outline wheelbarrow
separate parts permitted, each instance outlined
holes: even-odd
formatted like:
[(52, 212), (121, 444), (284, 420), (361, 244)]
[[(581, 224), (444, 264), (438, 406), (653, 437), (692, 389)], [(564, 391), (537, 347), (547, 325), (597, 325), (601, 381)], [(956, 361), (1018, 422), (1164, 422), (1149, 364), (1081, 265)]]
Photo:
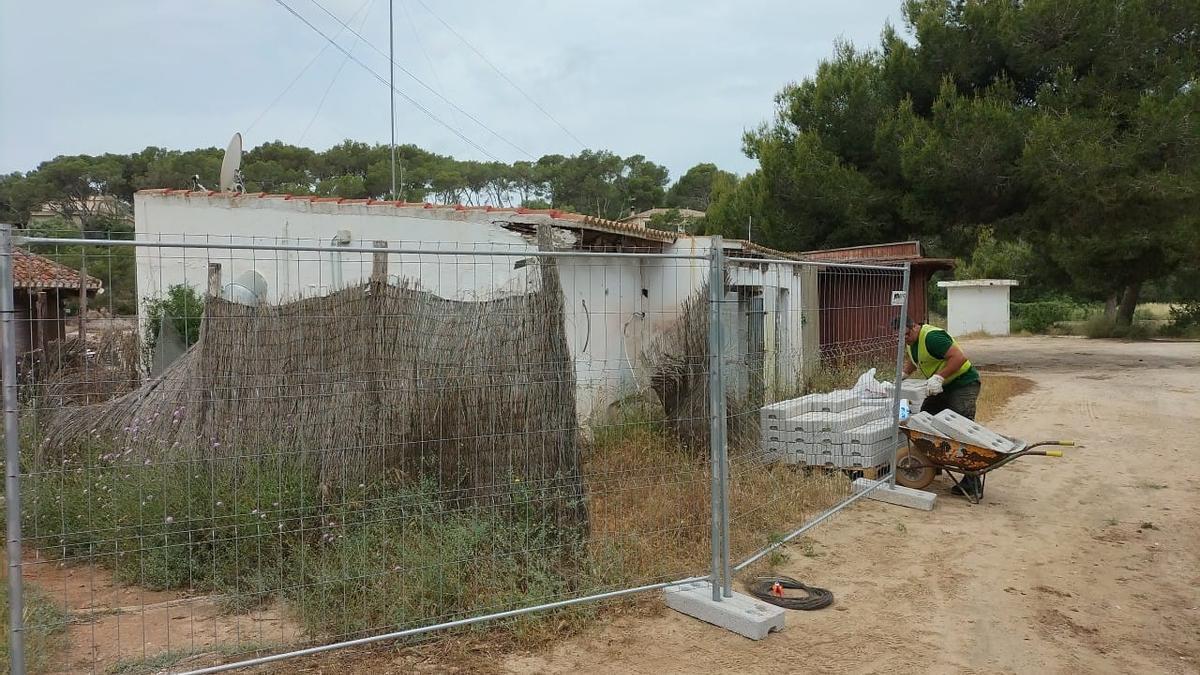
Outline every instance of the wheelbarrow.
[(1031, 455), (1054, 457), (1063, 457), (1062, 451), (1043, 449), (1048, 446), (1074, 446), (1074, 441), (1044, 441), (1028, 444), (1016, 438), (1004, 437), (1013, 442), (1014, 450), (1006, 452), (963, 442), (910, 428), (902, 424), (900, 428), (907, 438), (907, 446), (898, 449), (896, 459), (896, 482), (902, 486), (914, 489), (925, 489), (939, 472), (945, 472), (958, 487), (962, 481), (955, 475), (980, 477), (978, 495), (959, 488), (972, 503), (978, 504), (982, 498), (988, 473), (1022, 457)]

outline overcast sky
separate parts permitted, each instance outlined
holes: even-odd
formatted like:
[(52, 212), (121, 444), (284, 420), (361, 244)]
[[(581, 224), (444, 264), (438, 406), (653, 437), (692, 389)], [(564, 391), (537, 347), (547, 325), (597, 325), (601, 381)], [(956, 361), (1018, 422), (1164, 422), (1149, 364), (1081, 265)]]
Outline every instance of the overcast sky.
[[(838, 38), (873, 47), (886, 20), (899, 25), (899, 0), (609, 0), (605, 2), (394, 0), (396, 62), (429, 86), (429, 90), (397, 69), (395, 86), (483, 150), (476, 148), (397, 95), (397, 140), (459, 158), (517, 160), (553, 153), (574, 154), (584, 147), (608, 149), (623, 155), (639, 153), (670, 168), (673, 179), (695, 163), (709, 161), (742, 174), (755, 167), (741, 152), (741, 132), (771, 117), (774, 94), (786, 83), (810, 76)], [(57, 0), (48, 2), (0, 1), (0, 171), (29, 170), (54, 155), (133, 151), (152, 145), (183, 149), (224, 145), (234, 131), (242, 131), (247, 148), (275, 139), (322, 149), (348, 138), (369, 142), (388, 142), (388, 88), (322, 38), (274, 0)], [(323, 6), (387, 54), (389, 0), (281, 0), (386, 79), (387, 61), (322, 10)], [(583, 143), (583, 147), (486, 64), (420, 3), (425, 3)], [(438, 99), (432, 88), (466, 113)]]

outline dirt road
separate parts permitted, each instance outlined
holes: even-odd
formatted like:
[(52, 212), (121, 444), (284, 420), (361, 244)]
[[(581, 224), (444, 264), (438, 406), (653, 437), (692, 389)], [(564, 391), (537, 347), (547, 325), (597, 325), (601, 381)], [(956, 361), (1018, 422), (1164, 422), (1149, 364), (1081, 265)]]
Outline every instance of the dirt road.
[(1036, 458), (1019, 461), (995, 474), (980, 507), (945, 495), (931, 514), (870, 502), (860, 504), (817, 530), (806, 556), (795, 545), (780, 571), (835, 591), (835, 609), (789, 615), (787, 630), (756, 643), (671, 612), (649, 619), (632, 618), (594, 629), (544, 654), (511, 657), (499, 665), (508, 672), (685, 673), (704, 672), (957, 673), (1200, 672), (1200, 377), (1200, 343), (1128, 343), (1062, 338), (1011, 338), (968, 341), (967, 352), (985, 370), (1016, 372), (1035, 381), (1036, 389), (1013, 400), (990, 426), (1027, 439), (1072, 438), (1081, 444), (1064, 459)]

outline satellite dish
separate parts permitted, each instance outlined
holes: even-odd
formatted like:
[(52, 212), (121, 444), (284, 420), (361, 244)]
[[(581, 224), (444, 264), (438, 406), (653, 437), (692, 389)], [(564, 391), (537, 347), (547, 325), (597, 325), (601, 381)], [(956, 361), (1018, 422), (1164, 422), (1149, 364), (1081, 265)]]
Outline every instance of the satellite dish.
[(227, 301), (250, 306), (257, 306), (266, 300), (268, 287), (265, 278), (255, 270), (249, 270), (239, 275), (234, 281), (226, 285), (222, 290), (222, 295)]
[(240, 133), (235, 133), (229, 143), (222, 162), (220, 177), (220, 191), (225, 192), (243, 193), (244, 189), (240, 168), (242, 151), (242, 139)]

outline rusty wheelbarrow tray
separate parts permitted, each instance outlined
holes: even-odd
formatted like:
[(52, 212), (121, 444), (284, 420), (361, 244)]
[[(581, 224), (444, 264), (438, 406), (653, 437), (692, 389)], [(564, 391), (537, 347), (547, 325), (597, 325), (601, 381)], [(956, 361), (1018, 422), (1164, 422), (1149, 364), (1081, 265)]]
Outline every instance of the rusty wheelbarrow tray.
[(957, 486), (961, 482), (955, 473), (965, 476), (975, 476), (980, 478), (980, 488), (977, 495), (964, 490), (963, 494), (973, 503), (980, 503), (986, 482), (986, 474), (1025, 455), (1061, 457), (1063, 451), (1042, 449), (1048, 446), (1074, 446), (1074, 441), (1042, 441), (1030, 444), (1015, 438), (1006, 437), (1021, 449), (1008, 452), (1003, 452), (908, 428), (902, 424), (899, 429), (907, 436), (907, 447), (898, 450), (896, 461), (896, 482), (906, 487), (922, 490), (931, 483), (938, 472), (945, 472)]

